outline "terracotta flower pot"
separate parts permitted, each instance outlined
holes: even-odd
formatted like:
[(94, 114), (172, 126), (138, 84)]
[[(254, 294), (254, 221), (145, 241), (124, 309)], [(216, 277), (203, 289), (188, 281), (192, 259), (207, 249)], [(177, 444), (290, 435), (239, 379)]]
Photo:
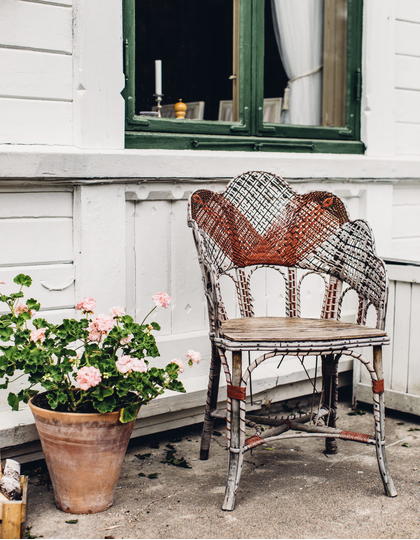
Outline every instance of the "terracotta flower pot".
[(56, 503), (59, 509), (73, 514), (83, 514), (100, 512), (110, 507), (113, 503), (114, 490), (119, 478), (122, 464), (133, 428), (135, 422), (119, 423), (119, 411), (104, 414), (94, 413), (72, 413), (58, 412), (38, 407), (31, 400), (29, 404), (34, 417), (53, 486)]

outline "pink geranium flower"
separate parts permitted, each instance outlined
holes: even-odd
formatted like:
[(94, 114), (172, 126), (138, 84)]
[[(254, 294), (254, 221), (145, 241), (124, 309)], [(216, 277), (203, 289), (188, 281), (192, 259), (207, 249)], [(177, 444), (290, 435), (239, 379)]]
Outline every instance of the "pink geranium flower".
[(170, 363), (176, 363), (174, 364), (178, 365), (179, 371), (179, 373), (183, 373), (184, 371), (184, 364), (180, 359), (176, 358), (174, 359), (172, 359)]
[(134, 358), (131, 364), (131, 367), (132, 371), (137, 372), (146, 372), (147, 370), (147, 366), (144, 360), (142, 359)]
[(200, 362), (201, 358), (201, 353), (197, 351), (192, 350), (188, 350), (185, 356), (186, 356), (187, 361), (190, 366), (194, 364), (198, 364)]
[(117, 369), (120, 373), (124, 374), (130, 371), (131, 357), (128, 355), (124, 355), (116, 361), (116, 365)]
[(86, 366), (79, 369), (77, 373), (76, 380), (79, 388), (85, 391), (91, 388), (97, 386), (101, 382), (102, 378), (100, 370), (98, 368), (91, 366)]
[(115, 326), (115, 322), (112, 318), (103, 316), (104, 315), (100, 315), (94, 319), (91, 324), (93, 323), (94, 324), (98, 331), (102, 332), (107, 333)]
[(100, 315), (94, 319), (90, 322), (88, 327), (89, 333), (89, 340), (92, 341), (99, 342), (103, 336), (107, 334), (116, 324), (113, 318), (104, 316)]
[(75, 307), (77, 310), (81, 310), (85, 312), (92, 312), (95, 310), (96, 306), (96, 301), (94, 298), (90, 297), (86, 297), (80, 301)]
[(98, 342), (100, 341), (102, 337), (102, 333), (95, 330), (93, 330), (89, 332), (88, 337), (89, 341)]
[(139, 372), (143, 372), (147, 371), (147, 366), (144, 360), (129, 356), (130, 355), (124, 355), (116, 361), (116, 365), (117, 369), (120, 373), (124, 374), (128, 373), (132, 371)]
[(168, 308), (170, 304), (171, 300), (171, 298), (167, 293), (163, 292), (160, 292), (153, 295), (152, 298), (156, 306), (164, 308)]
[(41, 329), (36, 329), (31, 331), (30, 336), (31, 341), (43, 343), (45, 339), (46, 336), (45, 335), (46, 328), (39, 328)]
[(19, 304), (15, 307), (15, 311), (14, 309), (16, 315), (19, 315), (25, 312), (32, 314), (30, 313), (32, 313), (27, 306), (28, 305), (23, 304)]
[(111, 309), (111, 313), (113, 317), (120, 317), (126, 314), (123, 308), (121, 307), (114, 307), (112, 308)]
[(125, 337), (124, 337), (120, 339), (120, 344), (122, 345), (126, 345), (132, 341), (133, 337), (134, 336), (130, 335)]

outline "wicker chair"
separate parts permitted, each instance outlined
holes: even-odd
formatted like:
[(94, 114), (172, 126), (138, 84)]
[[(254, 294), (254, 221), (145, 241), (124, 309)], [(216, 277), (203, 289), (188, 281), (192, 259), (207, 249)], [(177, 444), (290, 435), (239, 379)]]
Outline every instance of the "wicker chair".
[[(226, 417), (229, 455), (228, 473), (223, 510), (233, 510), (245, 452), (264, 443), (295, 437), (325, 437), (326, 453), (337, 452), (336, 438), (375, 445), (379, 470), (387, 496), (396, 496), (396, 491), (388, 470), (385, 453), (384, 410), (384, 385), (382, 363), (382, 346), (389, 342), (384, 329), (387, 294), (386, 270), (383, 261), (376, 256), (371, 230), (364, 220), (350, 221), (342, 201), (331, 193), (315, 192), (299, 195), (281, 177), (265, 172), (247, 172), (232, 180), (222, 195), (202, 188), (191, 195), (189, 205), (189, 224), (192, 228), (198, 252), (208, 307), (212, 353), (208, 391), (201, 444), (200, 459), (208, 459), (211, 437), (216, 417)], [(266, 359), (277, 357), (282, 361), (287, 356), (296, 356), (304, 366), (305, 358), (316, 357), (315, 374), (319, 358), (322, 369), (322, 387), (316, 407), (304, 414), (282, 418), (272, 415), (246, 416), (246, 396), (253, 370)], [(340, 430), (336, 425), (338, 360), (345, 354), (365, 364), (372, 381), (374, 416), (374, 435)], [(255, 317), (250, 287), (252, 274), (261, 267), (277, 269), (285, 282), (285, 317)], [(300, 318), (300, 292), (303, 278), (310, 273), (320, 274), (326, 285), (320, 319)], [(228, 276), (233, 280), (241, 318), (228, 319), (221, 293), (220, 276)], [(358, 299), (357, 324), (339, 321), (344, 296), (351, 290), (356, 291)], [(227, 409), (223, 414), (216, 410), (221, 366), (225, 373), (227, 384)], [(371, 305), (376, 310), (376, 327), (366, 327), (367, 310)], [(362, 347), (373, 347), (373, 361), (356, 351)], [(242, 356), (247, 351), (258, 355), (243, 368)], [(255, 429), (255, 433), (247, 438), (245, 428)], [(228, 351), (233, 359), (230, 368), (227, 356)], [(269, 425), (269, 429), (263, 430), (261, 424)]]

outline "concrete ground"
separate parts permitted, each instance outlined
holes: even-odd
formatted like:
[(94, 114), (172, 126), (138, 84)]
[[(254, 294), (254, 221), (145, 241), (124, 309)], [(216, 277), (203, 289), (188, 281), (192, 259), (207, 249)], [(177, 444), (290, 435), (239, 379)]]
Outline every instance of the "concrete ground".
[[(387, 439), (389, 463), (399, 496), (392, 499), (384, 496), (373, 447), (339, 440), (339, 454), (332, 456), (323, 455), (323, 439), (292, 439), (248, 453), (237, 498), (236, 510), (224, 513), (220, 508), (223, 497), (227, 458), (220, 426), (213, 437), (211, 460), (198, 461), (199, 431), (197, 427), (177, 433), (169, 433), (132, 442), (127, 454), (113, 507), (101, 514), (76, 516), (63, 513), (55, 508), (47, 474), (41, 464), (27, 466), (30, 482), (27, 537), (66, 538), (418, 538), (420, 534), (420, 492), (419, 488), (420, 450), (420, 424), (407, 417), (387, 417)], [(340, 427), (370, 433), (373, 422), (370, 412), (354, 415), (346, 405), (340, 408)], [(175, 448), (175, 458), (185, 458), (192, 468), (173, 465)]]

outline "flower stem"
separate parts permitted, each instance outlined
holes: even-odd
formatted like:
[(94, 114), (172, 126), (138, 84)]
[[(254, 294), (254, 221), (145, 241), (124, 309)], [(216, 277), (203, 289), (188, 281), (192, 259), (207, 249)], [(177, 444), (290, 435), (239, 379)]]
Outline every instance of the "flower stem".
[(141, 325), (145, 324), (144, 323), (154, 310), (156, 310), (157, 306), (154, 306), (146, 315), (140, 324)]

